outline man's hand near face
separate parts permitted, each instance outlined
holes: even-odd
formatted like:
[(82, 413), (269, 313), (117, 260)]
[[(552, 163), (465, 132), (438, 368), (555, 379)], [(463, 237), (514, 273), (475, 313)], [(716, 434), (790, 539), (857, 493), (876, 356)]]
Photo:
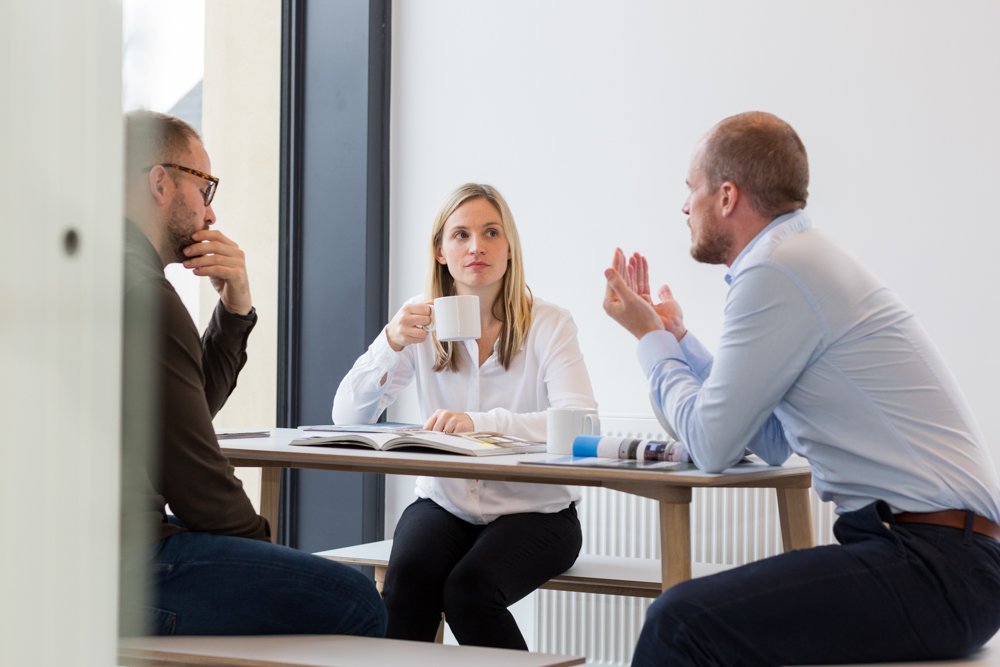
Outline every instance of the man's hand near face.
[(252, 303), (244, 253), (238, 245), (219, 231), (209, 229), (198, 231), (192, 235), (193, 244), (184, 249), (185, 259), (183, 266), (192, 270), (195, 275), (209, 277), (226, 310), (232, 314), (244, 316), (252, 311)]

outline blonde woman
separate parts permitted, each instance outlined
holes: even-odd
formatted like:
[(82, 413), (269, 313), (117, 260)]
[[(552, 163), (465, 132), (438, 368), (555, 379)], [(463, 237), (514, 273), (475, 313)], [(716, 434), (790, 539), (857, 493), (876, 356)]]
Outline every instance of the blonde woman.
[[(404, 387), (415, 381), (425, 428), (447, 432), (494, 431), (538, 441), (545, 440), (547, 407), (597, 407), (576, 336), (577, 330), (568, 311), (533, 297), (525, 282), (520, 242), (511, 212), (501, 195), (489, 185), (465, 184), (449, 196), (438, 213), (431, 233), (428, 293), (412, 298), (401, 308), (341, 382), (333, 404), (333, 421), (342, 424), (374, 422)], [(387, 637), (433, 641), (442, 611), (460, 644), (526, 649), (526, 644), (507, 608), (549, 579), (571, 567), (583, 542), (575, 507), (580, 495), (573, 487), (419, 477), (415, 488), (418, 499), (404, 511), (397, 525), (383, 593), (389, 615)], [(441, 343), (425, 328), (431, 323), (429, 299), (457, 293), (479, 296), (482, 337), (477, 341)]]

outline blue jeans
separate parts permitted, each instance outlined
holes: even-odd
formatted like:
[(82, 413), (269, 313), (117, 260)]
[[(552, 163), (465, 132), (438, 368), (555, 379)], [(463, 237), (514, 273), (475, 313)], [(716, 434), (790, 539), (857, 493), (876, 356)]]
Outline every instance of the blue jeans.
[[(182, 532), (158, 541), (152, 547), (152, 559), (146, 578), (152, 582), (151, 605), (139, 608), (130, 603), (126, 590), (123, 614), (138, 614), (150, 634), (165, 635), (332, 634), (383, 636), (386, 628), (385, 607), (371, 580), (352, 568), (307, 553), (257, 540), (195, 532)], [(123, 618), (123, 625), (135, 627), (135, 623)], [(136, 563), (127, 563), (123, 567), (136, 567)]]
[(836, 664), (901, 660), (918, 661), (962, 657), (983, 645), (1000, 628), (1000, 542), (965, 530), (923, 524), (894, 524), (888, 506), (880, 502), (841, 516), (833, 529), (840, 544), (787, 553), (720, 574), (684, 582), (663, 593), (650, 608), (634, 654), (632, 666)]

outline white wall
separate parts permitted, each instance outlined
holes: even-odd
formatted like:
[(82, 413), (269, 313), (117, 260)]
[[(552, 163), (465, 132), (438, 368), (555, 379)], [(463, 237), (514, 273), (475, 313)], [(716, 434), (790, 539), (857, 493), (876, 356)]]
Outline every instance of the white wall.
[[(0, 57), (0, 152), (0, 201), (4, 202), (0, 218), (6, 249), (0, 268), (0, 446), (0, 527), (0, 665), (99, 666), (115, 665), (117, 637), (122, 265), (121, 9), (115, 0), (86, 0), (62, 4), (57, 12), (47, 3), (0, 2), (0, 40), (6, 57)], [(66, 234), (77, 234), (76, 252), (65, 253)]]
[[(991, 291), (1000, 280), (1000, 270), (993, 258), (1000, 233), (993, 208), (1000, 151), (1000, 84), (995, 29), (1000, 23), (1000, 3), (984, 0), (950, 3), (927, 0), (767, 0), (759, 2), (532, 0), (394, 2), (392, 81), (392, 239), (391, 312), (423, 284), (428, 228), (439, 203), (452, 188), (469, 179), (493, 183), (508, 197), (525, 246), (528, 280), (537, 295), (572, 309), (602, 412), (649, 414), (644, 382), (634, 357), (634, 341), (602, 314), (603, 271), (616, 245), (648, 254), (654, 283), (669, 282), (685, 309), (687, 324), (711, 347), (718, 341), (724, 295), (723, 268), (697, 265), (688, 255), (689, 235), (681, 209), (690, 151), (701, 135), (721, 117), (749, 109), (770, 110), (792, 123), (807, 145), (813, 169), (809, 211), (818, 226), (850, 248), (902, 295), (929, 329), (966, 392), (1000, 461), (1000, 412), (993, 407), (992, 379), (1000, 375)], [(396, 412), (396, 419), (414, 418), (411, 406)]]

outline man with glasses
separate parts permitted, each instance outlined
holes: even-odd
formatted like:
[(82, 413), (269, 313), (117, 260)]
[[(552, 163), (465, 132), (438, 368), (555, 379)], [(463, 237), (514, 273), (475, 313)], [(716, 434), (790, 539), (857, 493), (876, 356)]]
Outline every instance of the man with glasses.
[[(256, 513), (217, 442), (211, 420), (236, 386), (237, 375), (246, 361), (246, 342), (256, 320), (242, 249), (213, 226), (216, 219), (211, 204), (220, 180), (211, 175), (209, 157), (196, 131), (177, 118), (145, 110), (126, 114), (124, 371), (122, 481), (122, 629), (126, 633), (233, 635), (238, 634), (345, 634), (381, 636), (385, 629), (385, 609), (373, 583), (355, 569), (271, 543), (269, 523)], [(165, 265), (180, 262), (196, 275), (208, 277), (221, 298), (201, 338), (184, 305), (164, 275)]]

